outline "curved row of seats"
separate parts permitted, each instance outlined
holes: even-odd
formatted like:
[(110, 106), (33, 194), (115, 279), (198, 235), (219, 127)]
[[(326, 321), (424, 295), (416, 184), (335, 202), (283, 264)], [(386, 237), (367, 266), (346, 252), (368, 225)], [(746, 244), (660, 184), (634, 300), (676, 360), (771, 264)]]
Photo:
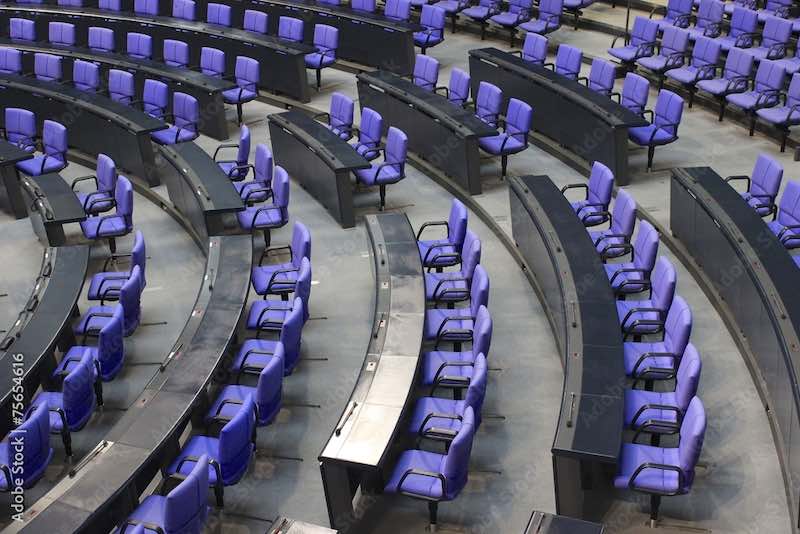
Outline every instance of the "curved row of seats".
[[(623, 358), (626, 376), (633, 382), (624, 394), (624, 427), (634, 433), (630, 442), (623, 444), (614, 486), (651, 495), (651, 521), (657, 520), (661, 496), (689, 493), (693, 482), (695, 467), (701, 451), (706, 425), (704, 407), (696, 395), (701, 371), (700, 355), (689, 341), (692, 325), (691, 310), (684, 300), (675, 294), (677, 278), (674, 266), (664, 257), (658, 258), (659, 235), (649, 222), (642, 221), (635, 241), (631, 243), (636, 217), (636, 203), (626, 191), (619, 190), (611, 213), (608, 208), (615, 177), (603, 163), (595, 162), (588, 184), (569, 184), (561, 192), (577, 188), (585, 189), (584, 199), (570, 202), (582, 223), (589, 228), (609, 222), (609, 228), (601, 230), (587, 230), (603, 263), (613, 291), (617, 297), (617, 309), (624, 346)], [(660, 446), (662, 436), (678, 435), (669, 448)], [(649, 290), (649, 298), (634, 300), (629, 298)], [(641, 434), (649, 436), (649, 444), (638, 443)], [(609, 261), (630, 255), (630, 261)]]

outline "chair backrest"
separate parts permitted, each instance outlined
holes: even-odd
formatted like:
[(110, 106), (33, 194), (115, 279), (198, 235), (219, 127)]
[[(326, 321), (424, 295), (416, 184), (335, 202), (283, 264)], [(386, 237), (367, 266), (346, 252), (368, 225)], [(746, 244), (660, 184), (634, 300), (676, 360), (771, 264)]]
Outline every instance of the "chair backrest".
[(134, 237), (134, 243), (131, 250), (131, 268), (137, 265), (140, 269), (140, 278), (142, 290), (146, 285), (146, 246), (142, 232), (137, 230)]
[(133, 199), (133, 193), (132, 186), (129, 180), (122, 176), (118, 176), (115, 192), (116, 214), (126, 218), (126, 225), (130, 227), (132, 226)]
[(780, 163), (765, 153), (758, 154), (751, 176), (750, 193), (754, 195), (768, 195), (770, 202), (773, 202), (779, 190), (783, 175), (783, 168)]
[(461, 252), (465, 239), (468, 223), (468, 212), (466, 207), (458, 198), (453, 198), (451, 202), (451, 206), (448, 218), (448, 233), (447, 240), (455, 247), (458, 252)]
[(95, 402), (94, 388), (95, 374), (93, 355), (87, 350), (77, 365), (73, 366), (63, 381), (62, 390), (62, 399), (67, 425), (72, 428), (83, 420), (87, 414), (94, 410)]
[(658, 251), (659, 243), (659, 235), (655, 228), (647, 221), (643, 220), (639, 223), (639, 229), (634, 244), (634, 255), (633, 262), (634, 268), (643, 269), (649, 275), (654, 267)]
[[(777, 62), (764, 59), (759, 64), (754, 81), (754, 90), (759, 92), (768, 91), (780, 91), (784, 86), (786, 79), (786, 70)], [(775, 94), (765, 99), (764, 103), (772, 102), (777, 103), (779, 95)]]
[(703, 67), (707, 65), (716, 65), (718, 62), (720, 57), (721, 47), (719, 41), (714, 40), (706, 37), (699, 37), (695, 42), (692, 52), (692, 60), (691, 62), (694, 67)]
[(410, 0), (386, 0), (384, 7), (384, 16), (390, 19), (398, 21), (408, 21), (410, 14)]
[(191, 21), (195, 21), (195, 2), (191, 0), (173, 0), (172, 9), (172, 15), (173, 17)]
[(681, 121), (684, 105), (684, 99), (672, 91), (662, 89), (658, 96), (654, 112), (654, 125), (670, 134), (673, 138), (677, 138), (678, 128)]
[(354, 116), (354, 101), (349, 97), (339, 92), (334, 92), (331, 97), (330, 108), (330, 126), (348, 131), (352, 128)]
[(528, 140), (528, 136), (531, 126), (533, 110), (529, 104), (515, 98), (510, 98), (508, 104), (506, 115), (505, 133), (524, 143), (527, 147)]
[(48, 156), (61, 162), (66, 164), (67, 140), (67, 129), (63, 124), (50, 120), (45, 120), (43, 124), (42, 143), (43, 153)]
[(635, 73), (630, 72), (625, 75), (620, 101), (621, 105), (637, 114), (641, 114), (644, 110), (648, 101), (650, 84), (647, 79)]
[(461, 69), (457, 68), (453, 68), (451, 71), (448, 87), (448, 100), (454, 104), (461, 106), (465, 105), (465, 104), (469, 98), (470, 84), (470, 75)]
[(420, 24), (429, 30), (436, 30), (432, 33), (436, 40), (440, 40), (443, 38), (443, 34), (446, 21), (446, 13), (442, 8), (430, 4), (426, 4), (422, 6), (420, 18)]
[(684, 17), (692, 13), (691, 12), (693, 7), (693, 0), (668, 0), (664, 20), (674, 21), (680, 17)]
[(702, 368), (702, 363), (699, 354), (693, 344), (689, 343), (681, 357), (677, 372), (675, 390), (677, 406), (684, 414), (692, 398), (696, 395)]
[[(563, 9), (563, 0), (541, 0), (539, 4), (539, 19), (547, 21), (549, 25), (553, 25), (558, 26), (560, 23), (560, 19)], [(537, 35), (543, 38), (543, 36), (530, 32), (526, 35)]]
[(614, 174), (606, 165), (599, 161), (594, 161), (592, 167), (588, 183), (587, 202), (594, 204), (602, 204), (602, 209), (607, 210), (609, 204), (611, 200), (614, 180)]
[(752, 10), (737, 6), (733, 10), (731, 17), (729, 33), (730, 37), (737, 37), (742, 34), (755, 32), (758, 24), (758, 17), (756, 12)]
[(200, 69), (203, 74), (214, 77), (221, 78), (225, 71), (225, 53), (221, 50), (210, 47), (201, 47), (200, 65)]
[(482, 251), (481, 241), (473, 231), (467, 229), (465, 236), (461, 254), (462, 260), (460, 273), (462, 277), (466, 279), (468, 287), (471, 282), (475, 268), (480, 262)]
[(72, 77), (75, 87), (81, 90), (88, 91), (95, 91), (99, 90), (100, 78), (99, 66), (95, 63), (78, 59), (73, 62), (73, 70)]
[(117, 12), (121, 10), (121, 0), (98, 0), (98, 8), (102, 10), (108, 10)]
[(243, 56), (237, 56), (235, 66), (235, 78), (237, 85), (241, 88), (256, 92), (260, 77), (259, 65), (258, 61), (252, 58)]
[(240, 127), (240, 134), (236, 160), (238, 165), (246, 165), (248, 162), (251, 144), (251, 136), (249, 128), (244, 123)]
[(75, 44), (75, 28), (74, 24), (62, 22), (50, 22), (48, 26), (48, 36), (49, 42), (53, 44), (71, 46)]
[(228, 5), (216, 3), (207, 3), (207, 23), (214, 24), (230, 27), (231, 23), (231, 9)]
[(351, 0), (351, 8), (358, 11), (362, 11), (372, 13), (374, 13), (376, 9), (376, 5), (375, 0)]
[(299, 296), (295, 296), (292, 305), (292, 309), (287, 315), (280, 332), (280, 340), (284, 345), (286, 360), (285, 364), (287, 369), (292, 370), (296, 365), (299, 358), (301, 343), (301, 338), (304, 312), (303, 307), (303, 301)]
[[(141, 268), (137, 265), (133, 265), (131, 271), (131, 275), (125, 282), (120, 289), (120, 303), (123, 309), (123, 325), (125, 333), (129, 335), (134, 331), (140, 322), (141, 312), (141, 294), (143, 289), (141, 273)], [(120, 183), (124, 177), (120, 177)]]
[(475, 426), (479, 428), (481, 421), (481, 413), (486, 391), (487, 377), (487, 362), (484, 354), (480, 353), (476, 357), (474, 363), (472, 376), (464, 398), (465, 400), (465, 405), (471, 407), (473, 410), (475, 421)]
[(159, 0), (134, 0), (134, 12), (138, 15), (146, 15), (157, 16), (159, 11)]
[(637, 16), (634, 21), (630, 42), (632, 46), (637, 46), (646, 43), (652, 43), (656, 41), (658, 30), (658, 24), (654, 21), (642, 16)]
[(610, 226), (610, 233), (628, 236), (629, 239), (632, 234), (635, 226), (636, 204), (632, 196), (626, 191), (619, 189), (614, 205), (612, 215), (612, 222)]
[(359, 142), (364, 145), (369, 146), (378, 146), (380, 142), (383, 129), (383, 119), (381, 115), (370, 107), (363, 107), (361, 113), (361, 119), (359, 131)]
[(571, 79), (576, 79), (579, 73), (582, 60), (582, 50), (573, 46), (561, 43), (558, 47), (555, 64), (555, 72)]
[(168, 105), (168, 88), (165, 83), (157, 80), (150, 79), (146, 79), (143, 88), (143, 108), (144, 112), (157, 118), (162, 118)]
[(254, 180), (260, 183), (267, 187), (271, 187), (273, 174), (273, 155), (266, 144), (258, 144), (256, 147), (256, 151), (254, 165)]
[(429, 91), (433, 91), (438, 81), (439, 69), (439, 62), (435, 58), (426, 55), (418, 54), (416, 58), (412, 76), (412, 80), (414, 84)]
[(297, 281), (295, 287), (295, 295), (301, 298), (303, 305), (303, 313), (302, 315), (303, 323), (307, 322), (309, 315), (309, 303), (311, 288), (311, 264), (309, 258), (302, 258), (297, 277)]
[(152, 59), (152, 38), (148, 35), (135, 32), (128, 32), (126, 38), (126, 51), (129, 56), (139, 59)]
[(243, 29), (249, 31), (262, 34), (267, 34), (268, 28), (268, 15), (260, 11), (248, 9), (246, 9), (244, 13), (243, 22)]
[(92, 51), (113, 52), (115, 48), (114, 35), (114, 31), (108, 28), (98, 27), (90, 27), (88, 31), (88, 46)]
[[(690, 339), (693, 323), (693, 318), (691, 309), (682, 297), (676, 296), (672, 301), (665, 320), (664, 335), (664, 346), (667, 351), (677, 355), (679, 357), (683, 354)], [(659, 269), (659, 275), (668, 274), (668, 269)]]
[(472, 407), (467, 406), (463, 415), (460, 429), (451, 443), (444, 461), (442, 472), (446, 480), (446, 492), (444, 497), (448, 500), (454, 499), (467, 483), (470, 457), (475, 430), (474, 413)]
[(753, 55), (742, 49), (738, 48), (731, 48), (727, 55), (723, 70), (723, 78), (730, 79), (737, 77), (750, 77), (754, 61)]
[(497, 115), (499, 114), (502, 101), (502, 91), (496, 86), (488, 82), (483, 81), (479, 82), (478, 92), (475, 98), (475, 104), (476, 114), (481, 118), (493, 125), (496, 121)]
[(310, 233), (306, 225), (299, 221), (295, 221), (292, 234), (291, 247), (292, 265), (297, 268), (301, 266), (303, 258), (311, 259), (311, 238)]
[(473, 334), (472, 351), (473, 355), (483, 354), (488, 357), (491, 341), (493, 329), (493, 323), (489, 312), (487, 306), (482, 306), (478, 308), (473, 327)]
[(34, 53), (34, 72), (37, 79), (45, 81), (60, 81), (62, 78), (62, 58), (63, 57), (45, 53)]
[(779, 9), (788, 7), (792, 5), (792, 0), (766, 0), (764, 9), (769, 12), (773, 12)]
[(541, 65), (545, 62), (547, 55), (548, 39), (542, 35), (531, 32), (526, 33), (521, 56), (522, 59), (530, 63)]
[(22, 69), (22, 52), (16, 49), (7, 47), (0, 47), (0, 73), (7, 74), (20, 74)]
[(114, 160), (107, 155), (100, 152), (97, 159), (96, 169), (97, 185), (97, 190), (107, 192), (113, 194), (115, 189), (118, 176)]
[(197, 101), (193, 96), (180, 92), (173, 93), (173, 113), (175, 126), (189, 130), (196, 133), (199, 119), (199, 106)]
[(800, 106), (800, 72), (793, 75), (787, 91), (785, 94), (786, 98), (786, 106), (790, 108), (794, 106)]
[(208, 456), (204, 454), (198, 459), (189, 475), (166, 495), (164, 507), (164, 532), (197, 532), (202, 531), (202, 524), (207, 514), (208, 478), (209, 461)]
[(781, 198), (779, 206), (779, 211), (777, 221), (785, 226), (800, 224), (800, 182), (794, 181), (788, 181)]
[(35, 147), (34, 140), (36, 133), (36, 121), (34, 113), (26, 109), (7, 107), (4, 113), (4, 122), (6, 134), (6, 139), (20, 148), (31, 151)]
[(303, 38), (303, 21), (297, 18), (285, 16), (281, 16), (279, 19), (278, 33), (278, 37), (284, 39), (296, 42), (302, 42)]
[(43, 469), (51, 457), (52, 451), (49, 442), (50, 427), (48, 407), (46, 403), (40, 403), (31, 413), (26, 420), (15, 429), (10, 431), (8, 438), (12, 443), (21, 442), (22, 462), (22, 472), (19, 477), (23, 479), (23, 486), (27, 486), (29, 476)]
[(385, 155), (385, 162), (399, 166), (399, 172), (403, 172), (406, 159), (408, 139), (405, 133), (401, 130), (391, 126), (388, 131)]
[(488, 310), (490, 283), (488, 275), (481, 265), (477, 265), (474, 271), (470, 291), (470, 311), (472, 316), (476, 317), (480, 307), (485, 306)]
[(762, 33), (761, 42), (761, 47), (770, 47), (777, 44), (786, 44), (791, 36), (792, 28), (792, 21), (776, 17), (770, 16), (765, 21)]
[(658, 308), (665, 313), (670, 309), (674, 297), (676, 282), (676, 272), (674, 266), (665, 257), (661, 256), (657, 261), (651, 278), (652, 288), (651, 302), (654, 308)]
[(11, 18), (9, 22), (9, 34), (11, 39), (31, 41), (35, 41), (36, 37), (35, 24), (33, 20), (18, 18)]
[(187, 43), (182, 41), (171, 39), (165, 39), (163, 43), (163, 60), (166, 65), (173, 67), (186, 68), (189, 62), (189, 48)]
[(219, 461), (223, 479), (227, 479), (237, 473), (242, 471), (249, 462), (253, 449), (252, 441), (255, 425), (255, 403), (252, 395), (248, 395), (239, 409), (230, 421), (226, 423), (219, 433)]
[(691, 488), (694, 478), (694, 470), (702, 450), (706, 428), (706, 414), (701, 400), (695, 396), (691, 401), (681, 424), (678, 450), (679, 466), (684, 474), (684, 486), (678, 490), (685, 493)]
[(254, 401), (259, 411), (259, 419), (263, 418), (275, 404), (276, 399), (280, 400), (282, 389), (282, 382), (284, 374), (285, 350), (282, 343), (279, 342), (275, 344), (274, 353), (260, 372), (256, 388)]
[(331, 52), (335, 54), (335, 52), (338, 47), (339, 30), (333, 26), (322, 24), (316, 24), (314, 27), (313, 43), (317, 50), (323, 53), (326, 52)]
[(706, 28), (713, 24), (721, 22), (724, 12), (724, 5), (718, 0), (700, 0), (700, 2), (697, 13), (695, 27), (700, 28)]
[(286, 220), (288, 217), (288, 208), (290, 192), (289, 178), (287, 173), (283, 167), (276, 165), (273, 171), (273, 181), (272, 186), (274, 206), (281, 208), (283, 215)]
[(524, 14), (526, 11), (529, 17), (530, 10), (532, 5), (532, 0), (508, 0), (508, 12), (516, 14), (520, 13)]
[(123, 343), (124, 331), (124, 311), (123, 306), (119, 305), (113, 307), (112, 315), (99, 332), (97, 358), (100, 364), (101, 371), (104, 375), (110, 370), (116, 369), (121, 363), (124, 356), (124, 347)]
[(594, 91), (608, 96), (613, 90), (616, 71), (616, 67), (610, 62), (596, 57), (592, 62), (588, 80), (588, 87)]
[(135, 95), (135, 90), (133, 74), (127, 71), (116, 69), (110, 69), (108, 77), (108, 89), (111, 100), (125, 104), (131, 104)]
[(667, 26), (663, 32), (659, 54), (660, 56), (668, 57), (674, 54), (686, 52), (689, 40), (689, 33), (686, 31), (674, 26)]

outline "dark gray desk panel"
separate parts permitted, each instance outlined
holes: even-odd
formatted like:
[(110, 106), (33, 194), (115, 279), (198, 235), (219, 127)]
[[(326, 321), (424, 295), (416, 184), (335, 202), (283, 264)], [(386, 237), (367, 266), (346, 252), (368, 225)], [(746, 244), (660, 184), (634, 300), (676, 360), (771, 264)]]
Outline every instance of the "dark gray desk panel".
[(274, 522), (271, 528), (267, 534), (336, 534), (336, 531), (323, 527), (279, 516)]
[(27, 216), (27, 209), (26, 204), (22, 196), (19, 183), (19, 174), (15, 166), (17, 162), (32, 158), (33, 155), (4, 140), (0, 140), (0, 180), (6, 190), (6, 194), (9, 204), (9, 209), (16, 219), (20, 219)]
[(603, 525), (542, 512), (534, 511), (523, 534), (603, 534), (605, 531)]
[(20, 182), (33, 229), (43, 244), (56, 247), (66, 244), (64, 225), (85, 220), (87, 217), (77, 197), (71, 188), (59, 174), (53, 173), (34, 177), (20, 175)]
[(585, 86), (541, 66), (528, 64), (517, 56), (494, 48), (470, 50), (469, 60), (472, 94), (476, 95), (480, 81), (486, 81), (497, 86), (503, 91), (504, 110), (509, 98), (516, 98), (528, 103), (533, 109), (533, 129), (565, 146), (589, 162), (600, 160), (614, 172), (616, 181), (620, 186), (630, 183), (627, 152), (628, 128), (649, 124), (644, 118), (635, 114), (608, 98), (592, 91)]

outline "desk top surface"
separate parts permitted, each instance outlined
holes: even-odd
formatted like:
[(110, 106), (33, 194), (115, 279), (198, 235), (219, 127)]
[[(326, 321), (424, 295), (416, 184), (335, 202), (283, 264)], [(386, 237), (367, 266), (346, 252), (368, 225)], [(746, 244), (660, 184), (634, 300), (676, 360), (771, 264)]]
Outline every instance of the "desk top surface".
[(61, 175), (57, 173), (50, 173), (38, 176), (23, 176), (21, 180), (23, 184), (28, 183), (29, 191), (37, 197), (37, 192), (42, 195), (39, 199), (46, 204), (47, 213), (42, 214), (44, 224), (64, 224), (82, 221), (88, 218), (75, 193)]
[(15, 163), (32, 158), (33, 154), (25, 151), (13, 144), (5, 140), (0, 139), (0, 166), (14, 165)]

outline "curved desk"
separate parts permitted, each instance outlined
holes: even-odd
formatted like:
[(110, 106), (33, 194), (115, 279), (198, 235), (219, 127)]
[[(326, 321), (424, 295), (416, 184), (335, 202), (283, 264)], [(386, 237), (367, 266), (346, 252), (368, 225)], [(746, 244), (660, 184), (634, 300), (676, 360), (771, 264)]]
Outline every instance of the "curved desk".
[(628, 129), (649, 124), (643, 117), (634, 113), (607, 97), (593, 91), (576, 81), (569, 79), (542, 66), (529, 64), (516, 55), (493, 48), (470, 50), (469, 57), (472, 96), (476, 95), (479, 83), (484, 80), (502, 89), (504, 102), (501, 109), (505, 110), (509, 98), (517, 98), (532, 106), (534, 114), (533, 129), (568, 148), (588, 162), (600, 161), (612, 169), (617, 185), (626, 185), (631, 182), (628, 167)]
[[(205, 75), (196, 71), (169, 66), (162, 62), (149, 60), (138, 60), (124, 54), (100, 52), (81, 47), (57, 47), (45, 42), (28, 43), (2, 38), (0, 45), (15, 48), (26, 53), (23, 57), (23, 73), (34, 74), (34, 61), (33, 54), (40, 52), (61, 56), (63, 60), (62, 70), (67, 78), (71, 77), (73, 63), (77, 59), (100, 64), (102, 70), (119, 69), (134, 73), (136, 95), (142, 96), (145, 79), (152, 78), (168, 83), (171, 92), (180, 91), (189, 94), (198, 100), (199, 107), (203, 112), (203, 119), (199, 125), (200, 132), (218, 140), (225, 140), (229, 138), (223, 95), (223, 91), (236, 87), (235, 82)], [(172, 103), (170, 99), (166, 112), (172, 113)], [(102, 74), (101, 79), (106, 80), (107, 76)]]
[(370, 107), (382, 115), (387, 131), (389, 126), (398, 127), (408, 135), (409, 148), (454, 179), (459, 186), (471, 194), (481, 194), (480, 157), (477, 138), (497, 135), (497, 131), (475, 116), (474, 112), (453, 104), (444, 96), (425, 90), (406, 79), (387, 71), (377, 71), (370, 73), (362, 73), (357, 76), (359, 103), (362, 107)]
[(206, 273), (193, 310), (182, 333), (163, 361), (161, 368), (134, 403), (92, 452), (82, 459), (56, 487), (26, 509), (23, 522), (11, 525), (5, 532), (49, 533), (53, 534), (109, 532), (136, 507), (139, 497), (157, 475), (160, 469), (173, 459), (179, 448), (179, 439), (195, 413), (208, 407), (212, 379), (219, 370), (237, 331), (249, 290), (252, 259), (252, 237), (248, 235), (212, 237), (208, 242)]
[(38, 176), (20, 176), (20, 184), (25, 195), (31, 223), (34, 231), (42, 243), (53, 247), (57, 247), (66, 244), (66, 237), (62, 225), (84, 221), (87, 216), (76, 195), (68, 184), (57, 172)]
[(5, 189), (9, 204), (9, 209), (16, 219), (20, 219), (27, 216), (27, 211), (24, 200), (22, 197), (19, 182), (19, 174), (16, 169), (16, 163), (22, 161), (32, 158), (33, 154), (27, 152), (8, 142), (0, 138), (0, 177)]
[(564, 196), (547, 176), (510, 177), (510, 196), (513, 237), (538, 285), (535, 289), (539, 292), (560, 350), (565, 374), (560, 412), (552, 450), (557, 514), (582, 519), (597, 519), (608, 502), (612, 486), (605, 473), (614, 472), (622, 441), (623, 421), (623, 393), (626, 381), (623, 365), (623, 345), (614, 296), (603, 266), (588, 234)]
[[(153, 148), (150, 136), (151, 132), (166, 128), (166, 124), (138, 110), (113, 101), (102, 95), (84, 92), (67, 85), (42, 81), (35, 78), (0, 73), (0, 105), (7, 107), (19, 107), (33, 111), (37, 117), (37, 128), (41, 128), (44, 119), (52, 119), (64, 124), (68, 130), (67, 136), (69, 145), (91, 155), (105, 153), (112, 158), (120, 169), (124, 169), (135, 175), (147, 178), (149, 183), (157, 185), (158, 179)], [(4, 123), (4, 119), (0, 113), (0, 122)]]
[(0, 9), (0, 26), (5, 35), (8, 27), (8, 20), (13, 17), (27, 18), (36, 21), (36, 36), (46, 36), (49, 21), (69, 22), (75, 25), (77, 44), (83, 45), (87, 42), (88, 28), (92, 26), (106, 27), (115, 31), (116, 50), (126, 50), (126, 33), (135, 32), (149, 34), (153, 39), (153, 54), (155, 59), (161, 59), (164, 39), (176, 39), (189, 43), (190, 64), (198, 65), (202, 46), (216, 47), (226, 53), (226, 73), (233, 75), (237, 56), (242, 55), (256, 59), (260, 65), (260, 88), (285, 94), (301, 102), (310, 102), (310, 92), (304, 60), (304, 55), (316, 50), (309, 45), (293, 43), (243, 30), (170, 17), (150, 17), (84, 8), (63, 8), (56, 6), (1, 4)]
[(353, 499), (358, 488), (364, 493), (380, 491), (392, 467), (396, 435), (405, 431), (407, 424), (403, 417), (416, 381), (425, 314), (425, 299), (423, 269), (413, 230), (405, 214), (367, 215), (366, 224), (370, 239), (376, 287), (374, 325), (362, 368), (348, 402), (319, 458), (321, 472), (331, 527), (345, 533), (355, 526), (355, 515)]
[[(88, 267), (89, 247), (85, 245), (45, 249), (39, 275), (26, 305), (0, 344), (0, 435), (4, 436), (21, 421), (24, 410), (44, 378), (49, 377), (57, 364), (55, 353), (56, 349), (64, 351), (76, 343), (71, 327), (71, 320), (78, 314), (77, 301), (81, 294)], [(15, 378), (21, 381), (21, 386), (15, 386)]]
[(797, 523), (800, 476), (800, 465), (796, 460), (800, 455), (800, 392), (797, 387), (800, 376), (800, 303), (796, 298), (800, 280), (800, 270), (784, 247), (763, 221), (732, 187), (709, 167), (675, 169), (672, 174), (670, 206), (670, 224), (673, 235), (680, 241), (710, 281), (721, 299), (725, 301), (741, 335), (745, 338), (752, 355), (747, 362), (762, 397), (771, 422), (784, 477), (793, 523)]

